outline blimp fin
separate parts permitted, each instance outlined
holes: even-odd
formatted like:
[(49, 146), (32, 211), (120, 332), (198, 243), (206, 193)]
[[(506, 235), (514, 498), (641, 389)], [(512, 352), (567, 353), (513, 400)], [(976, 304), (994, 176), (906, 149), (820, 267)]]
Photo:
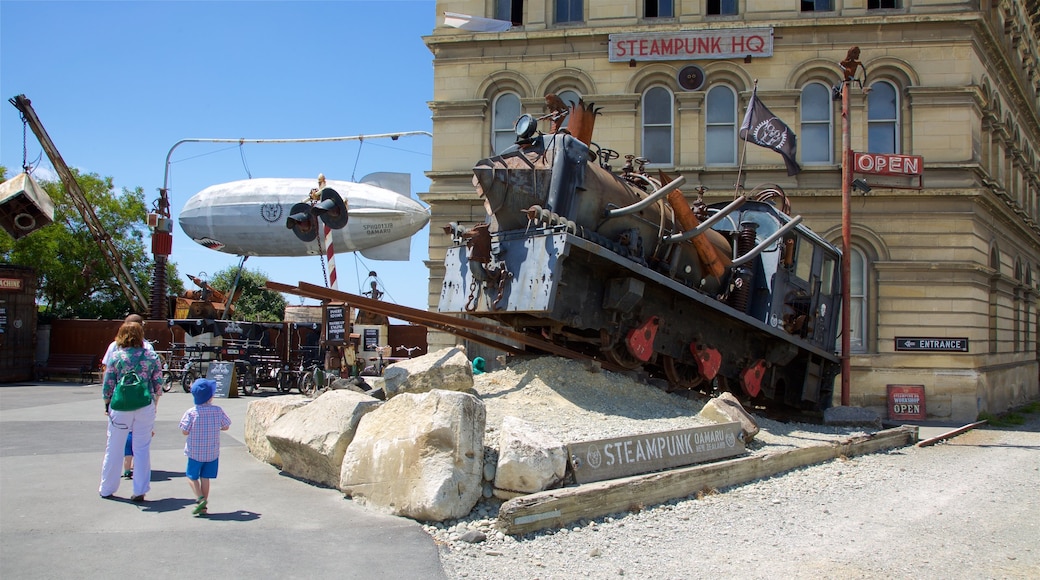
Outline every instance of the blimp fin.
[(398, 240), (377, 246), (359, 250), (362, 255), (369, 259), (389, 261), (408, 261), (410, 257), (410, 237)]
[(362, 177), (359, 183), (367, 184), (371, 186), (389, 190), (399, 194), (407, 198), (411, 198), (410, 173), (390, 172), (375, 172)]

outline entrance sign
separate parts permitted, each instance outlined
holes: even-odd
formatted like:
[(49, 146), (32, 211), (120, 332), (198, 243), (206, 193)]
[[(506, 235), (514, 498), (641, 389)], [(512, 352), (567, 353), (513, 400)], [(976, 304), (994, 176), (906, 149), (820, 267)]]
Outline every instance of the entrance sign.
[(719, 30), (700, 30), (648, 33), (621, 33), (609, 35), (609, 62), (670, 60), (727, 59), (751, 57), (771, 57), (773, 53), (773, 28), (750, 28)]
[(949, 352), (969, 352), (969, 338), (945, 338), (895, 337), (895, 351)]
[(890, 419), (897, 420), (926, 420), (925, 397), (925, 389), (923, 385), (887, 385), (888, 405), (888, 414)]
[(637, 435), (572, 444), (567, 446), (569, 460), (572, 466), (576, 482), (581, 484), (649, 472), (739, 455), (745, 452), (739, 421), (665, 432)]

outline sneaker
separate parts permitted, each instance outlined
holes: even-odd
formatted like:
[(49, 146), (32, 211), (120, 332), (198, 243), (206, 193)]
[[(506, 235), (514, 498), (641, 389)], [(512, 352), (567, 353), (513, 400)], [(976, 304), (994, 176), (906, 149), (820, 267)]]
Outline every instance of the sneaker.
[(131, 501), (135, 503), (144, 503), (145, 501), (145, 496), (143, 495), (135, 495), (131, 497)]
[(125, 479), (132, 479), (133, 474), (132, 470), (125, 470), (123, 473), (122, 478)]
[(197, 501), (197, 505), (194, 509), (192, 513), (197, 515), (204, 514), (206, 511), (207, 501), (204, 497), (200, 497)]
[(208, 516), (208, 513), (206, 508), (202, 508), (202, 509), (195, 512), (195, 516), (198, 517), (203, 517)]

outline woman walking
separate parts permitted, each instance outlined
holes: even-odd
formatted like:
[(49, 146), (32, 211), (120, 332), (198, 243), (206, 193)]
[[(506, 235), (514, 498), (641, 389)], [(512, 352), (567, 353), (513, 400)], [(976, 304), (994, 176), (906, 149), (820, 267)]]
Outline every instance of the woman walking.
[(157, 402), (162, 393), (161, 368), (158, 357), (153, 350), (144, 348), (143, 325), (135, 322), (127, 322), (120, 327), (115, 340), (117, 348), (107, 362), (103, 383), (103, 395), (106, 411), (109, 417), (108, 436), (99, 492), (102, 498), (109, 499), (118, 490), (123, 460), (123, 452), (128, 436), (132, 433), (132, 449), (134, 458), (132, 502), (142, 502), (150, 487), (150, 446), (156, 415)]

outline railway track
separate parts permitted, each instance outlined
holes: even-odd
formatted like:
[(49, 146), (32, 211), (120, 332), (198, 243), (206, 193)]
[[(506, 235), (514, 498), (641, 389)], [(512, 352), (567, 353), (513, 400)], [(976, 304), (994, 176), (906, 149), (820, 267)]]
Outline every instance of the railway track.
[(575, 360), (595, 361), (604, 369), (623, 373), (629, 370), (608, 360), (567, 348), (559, 344), (492, 323), (480, 321), (407, 307), (302, 282), (294, 286), (268, 280), (266, 287), (275, 291), (324, 301), (344, 303), (366, 311), (395, 318), (444, 332), (516, 355), (531, 354), (526, 348)]

